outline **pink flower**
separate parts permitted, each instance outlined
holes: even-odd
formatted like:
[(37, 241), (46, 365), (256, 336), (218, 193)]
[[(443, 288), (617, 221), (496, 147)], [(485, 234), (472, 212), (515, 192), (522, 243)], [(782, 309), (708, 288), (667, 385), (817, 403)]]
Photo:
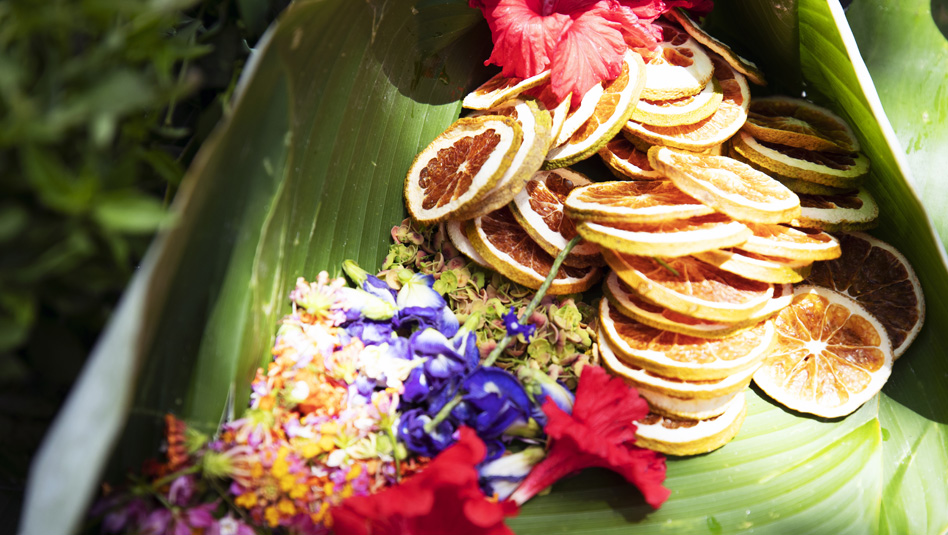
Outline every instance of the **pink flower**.
[(636, 390), (617, 378), (611, 377), (600, 367), (589, 366), (584, 368), (578, 386), (572, 416), (562, 410), (550, 399), (542, 407), (549, 421), (544, 429), (550, 438), (550, 448), (546, 458), (537, 465), (509, 499), (521, 504), (563, 477), (587, 467), (602, 467), (617, 472), (639, 488), (648, 503), (657, 509), (667, 498), (671, 492), (662, 486), (665, 476), (664, 457), (653, 451), (634, 446), (636, 428), (634, 421), (645, 417), (649, 411), (647, 402), (638, 395)]
[(510, 501), (498, 502), (488, 499), (479, 488), (476, 465), (485, 458), (486, 448), (472, 429), (461, 427), (459, 441), (443, 451), (422, 471), (397, 485), (372, 495), (350, 497), (332, 511), (333, 527), (337, 535), (440, 535), (448, 532), (454, 535), (514, 535), (504, 524), (504, 517), (517, 515), (518, 506)]

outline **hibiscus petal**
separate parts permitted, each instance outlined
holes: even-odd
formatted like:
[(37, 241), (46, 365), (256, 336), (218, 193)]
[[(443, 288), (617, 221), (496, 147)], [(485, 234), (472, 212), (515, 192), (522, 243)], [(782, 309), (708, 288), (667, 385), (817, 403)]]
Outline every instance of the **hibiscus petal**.
[(541, 0), (500, 0), (492, 9), (484, 8), (484, 14), (491, 28), (494, 47), (491, 56), (486, 63), (492, 63), (503, 68), (503, 76), (525, 78), (536, 75), (548, 68), (560, 36), (571, 22), (570, 16), (560, 13), (554, 13), (544, 17), (541, 13)]
[(562, 99), (572, 92), (578, 102), (589, 89), (601, 81), (614, 79), (621, 73), (623, 56), (627, 48), (620, 23), (609, 19), (612, 15), (607, 6), (609, 2), (601, 1), (593, 8), (576, 17), (564, 33), (554, 51), (551, 76), (552, 89), (558, 99)]

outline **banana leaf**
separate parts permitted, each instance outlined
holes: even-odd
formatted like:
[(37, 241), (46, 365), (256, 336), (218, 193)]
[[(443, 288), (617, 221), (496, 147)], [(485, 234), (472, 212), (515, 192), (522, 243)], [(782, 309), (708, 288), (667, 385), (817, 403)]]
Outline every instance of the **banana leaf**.
[[(320, 269), (336, 273), (341, 260), (351, 257), (364, 266), (379, 265), (387, 249), (389, 229), (404, 217), (400, 185), (413, 156), (460, 114), (458, 99), (491, 74), (481, 66), (491, 47), (485, 23), (463, 0), (302, 0), (292, 4), (260, 42), (243, 77), (233, 109), (201, 151), (176, 200), (177, 225), (156, 240), (32, 466), (21, 533), (76, 533), (104, 474), (113, 479), (158, 452), (164, 413), (173, 412), (208, 431), (246, 406), (253, 369), (267, 361), (277, 320), (288, 311), (287, 293), (298, 276), (313, 277)], [(565, 481), (527, 504), (509, 524), (517, 533), (731, 532), (786, 533), (937, 533), (948, 529), (948, 391), (943, 348), (948, 340), (948, 305), (933, 298), (948, 292), (945, 250), (914, 188), (906, 155), (886, 117), (840, 5), (834, 0), (720, 1), (710, 24), (746, 55), (759, 62), (773, 82), (771, 90), (805, 94), (849, 118), (873, 164), (870, 189), (882, 203), (882, 219), (876, 235), (900, 247), (916, 268), (928, 299), (927, 325), (912, 348), (898, 361), (885, 391), (846, 419), (811, 419), (778, 407), (755, 390), (748, 390), (749, 414), (738, 437), (712, 454), (668, 460), (669, 502), (652, 512), (634, 489), (607, 472), (590, 471)], [(940, 214), (946, 199), (933, 168), (920, 167), (929, 210)], [(866, 1), (859, 9), (910, 32), (912, 18)]]

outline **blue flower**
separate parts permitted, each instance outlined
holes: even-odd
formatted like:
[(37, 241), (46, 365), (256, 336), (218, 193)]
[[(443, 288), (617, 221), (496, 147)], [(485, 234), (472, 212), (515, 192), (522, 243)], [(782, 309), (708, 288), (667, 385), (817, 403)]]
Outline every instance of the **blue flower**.
[(457, 426), (449, 419), (442, 421), (432, 432), (425, 431), (425, 425), (433, 419), (420, 409), (412, 409), (401, 414), (398, 426), (399, 437), (405, 444), (408, 449), (423, 456), (433, 457), (455, 442), (454, 434)]
[(524, 324), (520, 323), (515, 310), (511, 308), (508, 313), (503, 316), (503, 318), (508, 336), (514, 337), (522, 334), (527, 342), (534, 335), (536, 328), (534, 325), (528, 323)]
[(429, 379), (443, 379), (453, 376), (463, 376), (474, 366), (465, 359), (466, 355), (459, 353), (450, 339), (440, 332), (431, 328), (413, 333), (409, 341), (409, 349), (413, 358), (423, 358), (427, 359), (424, 366)]
[(397, 322), (399, 327), (406, 326), (416, 322), (418, 328), (432, 327), (438, 330), (448, 337), (454, 336), (459, 327), (457, 318), (447, 305), (445, 299), (432, 288), (435, 280), (433, 276), (415, 272), (408, 280), (404, 282), (396, 297), (396, 301), (399, 311)]
[(386, 343), (392, 344), (397, 338), (391, 323), (386, 321), (374, 321), (369, 319), (361, 318), (346, 324), (345, 330), (349, 335), (360, 339), (366, 345), (376, 345)]
[(476, 430), (478, 435), (484, 439), (500, 437), (511, 425), (522, 425), (529, 422), (532, 404), (522, 386), (512, 374), (501, 369), (492, 367), (478, 369), (465, 379), (463, 386), (464, 393), (462, 398), (469, 415), (463, 422)]
[(433, 328), (449, 337), (453, 336), (458, 331), (459, 323), (454, 313), (446, 306), (442, 308), (432, 308), (412, 306), (399, 309), (397, 316), (394, 321), (397, 328), (405, 328), (405, 327), (418, 329)]
[(544, 448), (537, 446), (533, 446), (516, 453), (500, 457), (495, 460), (490, 460), (481, 464), (478, 469), (479, 473), (479, 482), (486, 495), (493, 496), (502, 501), (507, 499), (527, 476), (536, 464), (540, 462), (545, 456)]
[(419, 403), (425, 400), (429, 396), (430, 390), (427, 378), (422, 368), (418, 367), (413, 369), (404, 383), (404, 390), (402, 393), (402, 400), (407, 403)]
[(347, 307), (346, 314), (346, 320), (351, 321), (363, 318), (375, 320), (387, 320), (393, 318), (398, 311), (398, 308), (395, 303), (389, 302), (361, 289), (349, 288), (344, 287), (338, 290), (339, 294), (342, 295)]

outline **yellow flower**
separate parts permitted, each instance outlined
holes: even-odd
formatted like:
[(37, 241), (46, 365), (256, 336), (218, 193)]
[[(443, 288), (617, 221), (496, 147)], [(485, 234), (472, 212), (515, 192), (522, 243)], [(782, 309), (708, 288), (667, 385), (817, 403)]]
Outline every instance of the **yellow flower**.
[(288, 499), (284, 498), (277, 505), (279, 512), (288, 517), (294, 515), (296, 512), (296, 508), (292, 501)]
[(264, 512), (265, 518), (270, 527), (275, 527), (279, 525), (280, 515), (276, 507), (271, 505), (266, 508)]
[(236, 497), (235, 504), (246, 509), (251, 509), (257, 504), (258, 500), (256, 494), (252, 492), (247, 492)]
[(354, 464), (347, 474), (346, 479), (347, 481), (351, 481), (358, 477), (362, 472), (362, 464), (356, 463), (358, 464)]

